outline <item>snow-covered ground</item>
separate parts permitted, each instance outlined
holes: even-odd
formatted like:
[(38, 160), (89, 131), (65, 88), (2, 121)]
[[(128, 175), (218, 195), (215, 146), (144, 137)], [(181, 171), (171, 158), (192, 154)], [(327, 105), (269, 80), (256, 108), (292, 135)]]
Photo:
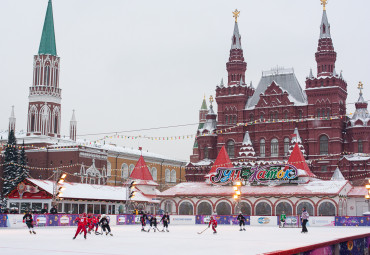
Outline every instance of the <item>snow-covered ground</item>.
[(246, 231), (240, 232), (238, 226), (222, 225), (217, 226), (218, 234), (213, 235), (211, 228), (199, 235), (198, 232), (204, 229), (205, 225), (179, 226), (170, 226), (170, 232), (160, 232), (152, 233), (140, 232), (140, 226), (113, 226), (112, 231), (115, 236), (89, 235), (85, 241), (82, 235), (78, 236), (76, 240), (71, 240), (76, 229), (71, 227), (61, 228), (35, 228), (37, 235), (30, 235), (27, 229), (0, 229), (0, 254), (12, 255), (17, 254), (38, 255), (61, 254), (71, 255), (92, 254), (122, 255), (143, 254), (153, 255), (158, 254), (188, 254), (210, 254), (214, 255), (221, 254), (244, 254), (257, 254), (318, 243), (348, 236), (366, 233), (370, 233), (370, 228), (362, 227), (311, 227), (308, 234), (301, 234), (299, 228), (257, 227), (246, 226)]

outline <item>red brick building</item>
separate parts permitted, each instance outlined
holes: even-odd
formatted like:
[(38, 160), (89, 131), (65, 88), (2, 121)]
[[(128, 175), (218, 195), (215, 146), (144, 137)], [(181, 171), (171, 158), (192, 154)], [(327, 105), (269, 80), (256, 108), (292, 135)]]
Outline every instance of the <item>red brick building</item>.
[[(237, 21), (235, 21), (229, 59), (226, 65), (228, 76), (226, 86), (222, 81), (216, 88), (216, 100), (218, 112), (216, 116), (211, 105), (207, 114), (204, 116), (205, 99), (200, 110), (200, 124), (197, 132), (197, 136), (190, 159), (191, 163), (187, 167), (187, 180), (194, 181), (201, 181), (209, 169), (221, 148), (224, 144), (232, 161), (236, 164), (250, 160), (256, 160), (264, 164), (271, 161), (282, 161), (288, 158), (292, 144), (298, 141), (305, 153), (306, 159), (310, 164), (311, 169), (318, 177), (330, 177), (338, 165), (345, 177), (350, 180), (364, 179), (364, 173), (368, 173), (370, 166), (368, 154), (370, 150), (370, 116), (367, 110), (367, 103), (363, 98), (360, 88), (360, 96), (356, 105), (356, 111), (352, 118), (346, 117), (347, 84), (342, 75), (336, 72), (336, 60), (337, 54), (333, 45), (326, 10), (324, 10), (320, 27), (320, 34), (315, 58), (317, 63), (316, 77), (311, 69), (303, 90), (292, 69), (277, 68), (263, 73), (257, 88), (245, 83), (247, 64), (243, 56), (242, 43)], [(357, 170), (349, 170), (347, 163), (340, 163), (348, 157), (343, 155), (356, 153), (352, 161), (359, 161), (361, 165)], [(240, 149), (246, 146), (246, 139), (251, 143), (253, 151), (249, 157)]]

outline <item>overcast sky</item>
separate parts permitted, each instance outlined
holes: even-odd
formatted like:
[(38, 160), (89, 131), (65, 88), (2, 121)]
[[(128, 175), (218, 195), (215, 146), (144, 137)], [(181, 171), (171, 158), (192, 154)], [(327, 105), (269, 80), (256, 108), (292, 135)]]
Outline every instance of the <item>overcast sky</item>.
[[(208, 97), (215, 94), (215, 88), (222, 78), (227, 79), (225, 64), (228, 58), (234, 23), (232, 12), (237, 7), (241, 12), (238, 22), (247, 66), (246, 81), (257, 85), (263, 71), (276, 66), (293, 67), (302, 87), (311, 67), (315, 70), (316, 64), (314, 57), (317, 47), (322, 10), (319, 0), (230, 0), (226, 1), (204, 0), (133, 1), (119, 0), (53, 0), (55, 30), (58, 54), (61, 58), (60, 86), (62, 90), (62, 135), (68, 135), (72, 109), (76, 110), (78, 124), (77, 135), (106, 132), (131, 130), (194, 123), (198, 122), (198, 113), (204, 94)], [(48, 0), (2, 0), (0, 6), (0, 74), (1, 94), (0, 129), (7, 129), (11, 105), (15, 105), (18, 130), (26, 129), (26, 122), (28, 99), (28, 89), (32, 81), (33, 55), (37, 54)], [(354, 103), (358, 97), (357, 83), (361, 80), (364, 84), (364, 95), (366, 100), (370, 100), (370, 65), (369, 0), (330, 0), (327, 9), (334, 46), (338, 54), (336, 65), (337, 71), (343, 70), (343, 75), (349, 85), (347, 103)], [(192, 152), (193, 139), (171, 141), (167, 142), (160, 141), (112, 139), (106, 141), (129, 147), (141, 146), (146, 150), (187, 160)], [(126, 133), (120, 135), (174, 136), (195, 134), (196, 125), (185, 127)], [(354, 104), (348, 104), (348, 113), (353, 112)], [(103, 135), (85, 137), (92, 140)]]

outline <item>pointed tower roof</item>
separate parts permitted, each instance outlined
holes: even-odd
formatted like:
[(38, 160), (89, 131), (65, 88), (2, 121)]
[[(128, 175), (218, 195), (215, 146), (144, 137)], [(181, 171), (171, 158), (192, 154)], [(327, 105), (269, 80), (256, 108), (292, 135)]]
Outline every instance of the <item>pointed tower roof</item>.
[(242, 49), (241, 42), (241, 35), (239, 34), (238, 23), (236, 22), (235, 21), (234, 28), (232, 39), (231, 49)]
[(246, 131), (243, 141), (242, 145), (252, 145), (252, 144), (249, 133), (250, 132)]
[(320, 39), (323, 38), (331, 38), (330, 31), (330, 24), (329, 24), (325, 8), (323, 11), (322, 19), (320, 27)]
[(331, 179), (331, 181), (341, 181), (345, 180), (345, 179), (341, 172), (339, 168), (337, 167), (335, 170)]
[(48, 3), (45, 19), (42, 34), (38, 53), (39, 55), (46, 54), (57, 56), (56, 45), (54, 28), (53, 13), (52, 6), (52, 2), (53, 1), (49, 0)]
[(246, 158), (255, 159), (255, 153), (254, 149), (252, 145), (252, 140), (251, 142), (250, 136), (248, 131), (246, 131), (239, 154), (240, 156), (240, 158)]
[(242, 75), (239, 83), (240, 87), (241, 86), (244, 84)]
[(221, 80), (220, 87), (224, 87), (223, 77)]
[(222, 167), (233, 167), (233, 164), (232, 164), (230, 159), (226, 151), (225, 146), (222, 146), (222, 147), (211, 169), (209, 173), (207, 174), (210, 174), (216, 172), (217, 168)]
[(300, 177), (308, 176), (311, 177), (315, 177), (315, 176), (311, 171), (308, 166), (302, 153), (297, 143), (296, 143), (290, 156), (287, 163), (292, 165), (296, 167), (297, 169), (302, 170), (306, 173), (298, 173)]
[(205, 95), (201, 106), (201, 110), (207, 110), (207, 107)]
[(309, 78), (308, 76), (309, 79), (314, 79), (312, 68), (310, 68)]
[(289, 149), (288, 155), (292, 155), (291, 154), (296, 144), (298, 144), (300, 150), (305, 157), (306, 155), (306, 153), (299, 134), (297, 126), (294, 130), (290, 144)]
[(73, 108), (73, 113), (71, 118), (71, 122), (76, 122), (75, 111)]
[(146, 164), (142, 155), (141, 155), (137, 163), (130, 176), (130, 178), (140, 180), (149, 181), (153, 181), (152, 175), (151, 174)]

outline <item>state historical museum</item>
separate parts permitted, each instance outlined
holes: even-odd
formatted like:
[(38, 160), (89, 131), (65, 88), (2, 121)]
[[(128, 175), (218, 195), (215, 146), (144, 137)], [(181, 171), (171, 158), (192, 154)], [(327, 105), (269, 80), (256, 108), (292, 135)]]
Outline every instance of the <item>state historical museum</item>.
[(360, 91), (359, 97), (356, 103), (356, 111), (349, 118), (346, 114), (346, 103), (348, 86), (356, 89), (357, 83), (348, 85), (341, 73), (336, 73), (336, 65), (337, 53), (334, 48), (326, 11), (324, 8), (321, 23), (317, 50), (315, 56), (317, 65), (315, 77), (313, 70), (308, 70), (309, 75), (306, 79), (304, 90), (301, 86), (292, 69), (285, 69), (277, 68), (263, 73), (261, 78), (256, 88), (245, 83), (247, 64), (243, 55), (242, 42), (237, 21), (238, 11), (234, 12), (235, 22), (229, 58), (226, 67), (228, 73), (227, 84), (222, 81), (216, 88), (217, 115), (213, 110), (212, 101), (208, 109), (205, 99), (200, 110), (197, 136), (186, 172), (187, 181), (204, 181), (204, 177), (209, 171), (222, 146), (226, 147), (227, 152), (234, 165), (253, 164), (267, 164), (274, 162), (287, 160), (294, 144), (298, 143), (312, 172), (318, 177), (327, 178), (331, 177), (338, 166), (345, 178), (359, 185), (367, 176), (370, 166), (369, 156), (370, 148), (369, 140), (370, 128), (370, 118), (367, 108), (367, 104), (362, 95), (362, 82), (358, 84)]

